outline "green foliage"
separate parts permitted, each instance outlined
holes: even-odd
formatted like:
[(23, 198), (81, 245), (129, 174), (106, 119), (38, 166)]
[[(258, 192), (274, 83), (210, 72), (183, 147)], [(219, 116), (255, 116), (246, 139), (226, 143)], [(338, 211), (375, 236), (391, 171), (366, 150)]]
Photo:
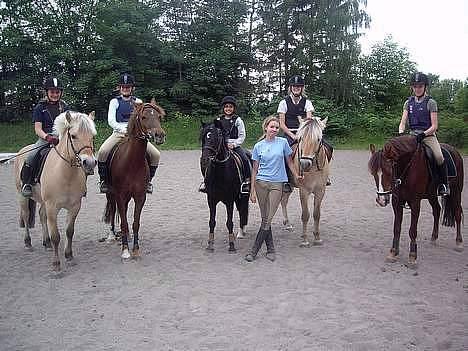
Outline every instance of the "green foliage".
[(443, 116), (439, 118), (439, 129), (437, 133), (438, 138), (441, 142), (445, 142), (450, 144), (458, 148), (468, 148), (468, 123), (460, 118), (453, 117), (449, 117), (445, 118)]

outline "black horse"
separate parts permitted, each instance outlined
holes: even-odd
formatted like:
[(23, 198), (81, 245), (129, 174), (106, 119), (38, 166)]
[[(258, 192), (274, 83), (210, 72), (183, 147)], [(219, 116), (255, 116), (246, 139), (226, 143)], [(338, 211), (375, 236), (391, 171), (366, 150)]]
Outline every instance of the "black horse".
[(234, 243), (233, 224), (233, 208), (235, 202), (240, 218), (240, 227), (238, 237), (243, 237), (244, 233), (244, 228), (247, 224), (248, 220), (248, 208), (249, 194), (241, 194), (241, 166), (237, 163), (235, 155), (227, 146), (224, 136), (221, 124), (216, 119), (213, 123), (202, 123), (200, 135), (202, 146), (202, 150), (200, 162), (201, 171), (205, 179), (207, 198), (210, 211), (209, 228), (209, 237), (206, 249), (210, 251), (214, 251), (214, 230), (216, 223), (216, 207), (219, 202), (225, 203), (227, 214), (227, 220), (226, 224), (229, 234), (229, 251), (232, 252), (236, 251)]

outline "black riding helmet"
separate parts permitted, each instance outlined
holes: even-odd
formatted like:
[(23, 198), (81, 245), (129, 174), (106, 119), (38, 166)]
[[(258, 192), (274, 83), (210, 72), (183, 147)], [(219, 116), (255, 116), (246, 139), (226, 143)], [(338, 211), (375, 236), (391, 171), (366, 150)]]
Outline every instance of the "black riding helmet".
[(429, 80), (426, 74), (419, 72), (417, 72), (412, 74), (410, 82), (410, 85), (419, 84), (423, 84), (426, 86), (430, 85), (429, 84)]
[(305, 84), (304, 78), (298, 75), (293, 75), (289, 80), (289, 85), (298, 86), (304, 86)]
[(221, 104), (221, 105), (223, 108), (225, 104), (229, 103), (235, 106), (236, 108), (236, 99), (232, 96), (226, 96), (222, 99)]
[(124, 73), (120, 75), (119, 81), (119, 85), (130, 85), (134, 86), (135, 84), (135, 80), (133, 76), (127, 73)]
[(54, 77), (50, 77), (46, 79), (43, 84), (43, 87), (46, 91), (50, 89), (57, 89), (61, 91), (63, 90), (63, 86), (61, 82), (58, 78)]

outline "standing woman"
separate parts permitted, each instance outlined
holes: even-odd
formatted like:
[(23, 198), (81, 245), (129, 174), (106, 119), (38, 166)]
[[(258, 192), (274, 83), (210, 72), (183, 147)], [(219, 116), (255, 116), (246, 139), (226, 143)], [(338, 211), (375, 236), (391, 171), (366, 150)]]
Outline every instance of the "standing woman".
[(39, 165), (40, 150), (50, 145), (54, 146), (58, 144), (59, 140), (58, 136), (54, 134), (53, 127), (55, 118), (61, 113), (69, 110), (68, 105), (61, 99), (63, 94), (63, 86), (59, 79), (55, 77), (49, 77), (44, 82), (43, 87), (45, 91), (45, 98), (34, 107), (33, 114), (34, 131), (38, 138), (23, 165), (20, 176), (23, 184), (21, 192), (24, 197), (32, 197), (32, 186), (34, 183), (33, 174)]
[(244, 258), (250, 262), (254, 260), (265, 240), (267, 251), (266, 258), (272, 261), (275, 261), (275, 252), (271, 228), (271, 221), (277, 210), (282, 197), (283, 184), (288, 181), (284, 159), (286, 159), (289, 168), (296, 179), (302, 179), (303, 177), (298, 175), (294, 169), (291, 156), (292, 151), (286, 139), (277, 136), (280, 126), (280, 122), (278, 118), (274, 116), (270, 116), (265, 119), (262, 126), (264, 133), (263, 139), (255, 144), (252, 153), (253, 166), (251, 180), (252, 185), (250, 195), (250, 199), (254, 203), (258, 200), (262, 220), (260, 228), (250, 252)]

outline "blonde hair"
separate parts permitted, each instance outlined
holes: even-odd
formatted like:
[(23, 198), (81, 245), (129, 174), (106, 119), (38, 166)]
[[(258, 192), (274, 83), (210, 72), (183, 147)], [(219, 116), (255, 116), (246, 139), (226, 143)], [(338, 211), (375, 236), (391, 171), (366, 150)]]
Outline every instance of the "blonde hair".
[(276, 123), (280, 124), (280, 122), (279, 118), (275, 115), (271, 115), (267, 117), (264, 120), (262, 124), (262, 128), (263, 134), (258, 140), (263, 140), (266, 136), (266, 130), (269, 124), (273, 121), (278, 122)]

